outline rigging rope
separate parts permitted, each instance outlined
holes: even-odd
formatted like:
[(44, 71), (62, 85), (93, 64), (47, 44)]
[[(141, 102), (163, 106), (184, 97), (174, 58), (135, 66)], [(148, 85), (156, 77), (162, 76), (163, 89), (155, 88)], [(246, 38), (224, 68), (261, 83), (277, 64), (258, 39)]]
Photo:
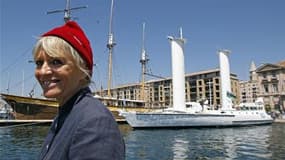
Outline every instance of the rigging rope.
[(9, 70), (13, 65), (14, 68), (16, 63), (17, 64), (21, 59), (22, 61), (24, 56), (25, 57), (27, 53), (32, 53), (30, 52), (31, 48), (31, 47), (26, 50), (19, 56), (13, 61), (11, 61), (11, 63), (5, 67), (6, 68), (1, 69), (1, 73), (3, 73)]

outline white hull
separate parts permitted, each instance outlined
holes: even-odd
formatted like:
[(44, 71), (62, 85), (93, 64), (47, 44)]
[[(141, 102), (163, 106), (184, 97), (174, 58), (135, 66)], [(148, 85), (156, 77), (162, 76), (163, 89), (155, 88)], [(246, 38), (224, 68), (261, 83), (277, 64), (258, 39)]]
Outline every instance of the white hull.
[(192, 114), (194, 113), (170, 112), (160, 112), (144, 113), (126, 112), (121, 114), (126, 117), (126, 121), (134, 128), (167, 128), (174, 127), (172, 128), (189, 127), (227, 127), (240, 126), (257, 125), (270, 124), (274, 121), (271, 117), (264, 112), (252, 111), (231, 111), (223, 113), (216, 111), (211, 112), (203, 113), (198, 113)]
[(222, 106), (221, 110), (207, 110), (206, 106), (202, 107), (199, 103), (193, 103), (185, 104), (185, 94), (184, 59), (183, 46), (185, 42), (182, 36), (182, 30), (180, 38), (169, 37), (171, 48), (172, 61), (173, 101), (173, 107), (171, 111), (170, 109), (158, 112), (147, 113), (121, 112), (121, 115), (125, 117), (127, 122), (134, 128), (153, 128), (172, 127), (176, 128), (183, 127), (221, 127), (244, 126), (252, 125), (271, 124), (273, 120), (265, 111), (262, 100), (258, 100), (254, 103), (244, 103), (237, 106), (237, 109), (233, 109), (232, 96), (230, 80), (230, 70), (228, 57), (229, 51), (225, 50), (219, 51), (220, 67), (222, 98)]

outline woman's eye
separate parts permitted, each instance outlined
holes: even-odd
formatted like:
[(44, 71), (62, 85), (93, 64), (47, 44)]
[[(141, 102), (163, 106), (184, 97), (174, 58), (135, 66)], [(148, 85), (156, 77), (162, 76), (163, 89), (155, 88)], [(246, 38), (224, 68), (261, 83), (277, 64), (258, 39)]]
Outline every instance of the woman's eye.
[(36, 61), (35, 62), (36, 66), (39, 67), (43, 65), (43, 61), (42, 60), (38, 60)]
[(61, 60), (57, 59), (53, 59), (51, 62), (51, 64), (56, 66), (64, 64), (63, 63)]

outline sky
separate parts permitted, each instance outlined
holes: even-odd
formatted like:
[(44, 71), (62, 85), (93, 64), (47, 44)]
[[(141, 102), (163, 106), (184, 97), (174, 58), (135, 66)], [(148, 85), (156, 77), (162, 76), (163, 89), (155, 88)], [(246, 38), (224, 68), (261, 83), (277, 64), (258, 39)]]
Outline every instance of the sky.
[[(113, 54), (113, 77), (112, 86), (117, 86), (136, 83), (140, 82), (141, 68), (139, 61), (142, 48), (142, 24), (146, 23), (145, 34), (145, 49), (149, 57), (148, 68), (149, 72), (164, 77), (171, 77), (171, 57), (170, 46), (167, 36), (179, 36), (179, 27), (183, 28), (183, 36), (187, 41), (184, 47), (185, 63), (185, 72), (189, 73), (218, 68), (219, 65), (217, 51), (221, 49), (227, 49), (231, 51), (229, 58), (231, 72), (237, 75), (239, 80), (248, 80), (250, 65), (253, 60), (257, 67), (265, 63), (275, 63), (285, 60), (285, 0), (159, 0), (114, 0), (113, 32), (116, 44)], [(48, 11), (64, 9), (66, 4), (66, 0), (0, 0), (1, 19), (0, 26), (1, 33), (0, 48), (0, 93), (6, 93), (26, 96), (34, 87), (36, 96), (41, 96), (41, 89), (34, 76), (35, 65), (31, 63), (33, 47), (38, 37), (43, 33), (55, 27), (63, 24), (63, 13), (47, 14)], [(94, 61), (96, 65), (93, 70), (93, 83), (90, 88), (94, 91), (107, 87), (108, 75), (108, 50), (106, 46), (108, 38), (109, 23), (111, 0), (71, 0), (71, 7), (88, 6), (84, 9), (71, 11), (72, 16), (81, 26), (89, 38), (93, 51)], [(150, 81), (154, 77), (147, 77)]]

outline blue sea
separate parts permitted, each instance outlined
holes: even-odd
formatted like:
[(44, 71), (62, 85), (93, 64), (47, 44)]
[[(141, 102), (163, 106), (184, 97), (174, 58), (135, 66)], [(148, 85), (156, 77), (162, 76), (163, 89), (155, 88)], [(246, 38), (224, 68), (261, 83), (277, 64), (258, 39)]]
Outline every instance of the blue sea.
[[(201, 128), (197, 129), (193, 128), (185, 129), (160, 129), (134, 130), (127, 124), (120, 125), (120, 129), (124, 137), (126, 145), (126, 160), (192, 160), (190, 159), (201, 160), (215, 159), (222, 160), (226, 159), (249, 160), (285, 160), (285, 123), (275, 123), (271, 125), (229, 128)], [(0, 127), (0, 160), (12, 160), (16, 159), (25, 160), (36, 160), (42, 143), (50, 126), (28, 125), (27, 126), (5, 127)]]

